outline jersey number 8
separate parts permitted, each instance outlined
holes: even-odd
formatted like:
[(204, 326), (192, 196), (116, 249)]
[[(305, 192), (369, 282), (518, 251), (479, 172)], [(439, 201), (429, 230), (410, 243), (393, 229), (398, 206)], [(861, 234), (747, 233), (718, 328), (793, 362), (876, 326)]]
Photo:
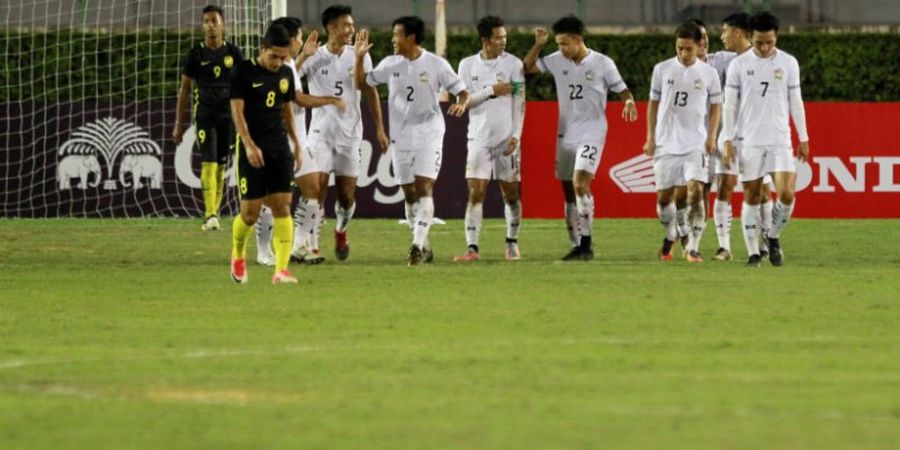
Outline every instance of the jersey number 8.
[(266, 101), (265, 103), (267, 107), (273, 107), (275, 103), (275, 97), (276, 95), (274, 91), (269, 91), (266, 97)]

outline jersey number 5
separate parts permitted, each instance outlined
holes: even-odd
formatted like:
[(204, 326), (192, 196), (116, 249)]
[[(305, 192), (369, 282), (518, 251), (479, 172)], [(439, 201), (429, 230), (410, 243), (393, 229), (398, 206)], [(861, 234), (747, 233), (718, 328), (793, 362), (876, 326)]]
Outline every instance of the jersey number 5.
[(335, 84), (335, 90), (336, 88), (335, 96), (341, 96), (343, 93), (342, 81), (336, 81)]

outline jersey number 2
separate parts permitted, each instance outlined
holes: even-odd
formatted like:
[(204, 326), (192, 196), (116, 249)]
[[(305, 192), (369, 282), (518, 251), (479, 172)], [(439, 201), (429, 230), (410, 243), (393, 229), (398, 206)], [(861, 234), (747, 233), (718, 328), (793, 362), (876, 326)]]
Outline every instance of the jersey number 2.
[(412, 86), (407, 86), (408, 93), (407, 97), (407, 101), (411, 102), (413, 101), (414, 89)]
[(593, 146), (585, 145), (580, 155), (583, 158), (596, 162), (596, 158), (598, 153), (598, 148)]
[(583, 87), (581, 84), (575, 85), (571, 84), (567, 86), (570, 88), (570, 100), (583, 99), (582, 93)]

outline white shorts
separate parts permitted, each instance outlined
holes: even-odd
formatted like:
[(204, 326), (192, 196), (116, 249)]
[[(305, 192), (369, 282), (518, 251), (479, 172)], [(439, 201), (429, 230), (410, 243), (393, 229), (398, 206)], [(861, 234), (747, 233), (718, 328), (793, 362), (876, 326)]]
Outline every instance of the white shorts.
[(519, 148), (508, 156), (503, 154), (507, 147), (506, 143), (493, 147), (489, 147), (469, 141), (468, 145), (465, 178), (490, 180), (494, 179), (505, 182), (521, 182), (520, 171), (521, 158)]
[(334, 172), (336, 176), (358, 177), (361, 157), (360, 146), (332, 145), (318, 139), (308, 143), (315, 158), (316, 164), (318, 171), (326, 173)]
[(317, 155), (313, 150), (309, 143), (301, 144), (303, 151), (301, 168), (294, 172), (294, 179), (299, 178), (308, 174), (318, 172), (325, 172), (320, 169), (319, 162)]
[(791, 147), (773, 146), (758, 146), (754, 147), (743, 147), (740, 153), (741, 178), (745, 182), (760, 179), (773, 172), (796, 172), (796, 161)]
[(405, 185), (413, 183), (416, 176), (424, 177), (436, 180), (441, 167), (442, 155), (442, 147), (433, 147), (414, 150), (405, 149), (401, 149), (391, 146), (390, 150), (395, 178), (398, 184)]
[(653, 166), (657, 191), (667, 190), (674, 187), (682, 186), (686, 186), (689, 181), (697, 181), (705, 183), (708, 175), (707, 162), (708, 159), (706, 154), (702, 152), (693, 152), (687, 154), (675, 155), (669, 154), (660, 156), (654, 159)]
[(721, 174), (737, 176), (740, 172), (740, 160), (741, 138), (736, 139), (733, 144), (735, 150), (736, 158), (730, 165), (730, 167), (725, 167), (724, 160), (723, 160), (725, 148), (724, 144), (724, 140), (720, 138), (717, 143), (717, 151), (715, 157), (715, 174), (717, 175)]
[(565, 145), (559, 140), (557, 144), (556, 159), (556, 178), (563, 181), (571, 181), (576, 170), (589, 172), (593, 175), (598, 169), (604, 146), (604, 140), (599, 141), (585, 141), (573, 146), (569, 145)]

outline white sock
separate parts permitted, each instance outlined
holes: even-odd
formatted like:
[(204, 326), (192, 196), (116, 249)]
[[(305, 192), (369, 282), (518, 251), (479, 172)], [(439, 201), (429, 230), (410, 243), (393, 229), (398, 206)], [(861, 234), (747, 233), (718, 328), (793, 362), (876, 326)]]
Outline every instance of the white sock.
[(415, 219), (417, 208), (417, 202), (411, 203), (404, 201), (405, 213), (406, 219), (408, 223), (411, 233), (413, 232), (415, 224)]
[(772, 227), (773, 219), (773, 203), (770, 199), (769, 201), (760, 204), (760, 228), (762, 237), (766, 237)]
[(504, 212), (506, 220), (507, 230), (507, 239), (517, 240), (519, 233), (522, 217), (522, 212), (521, 201), (520, 200), (511, 204), (507, 203), (505, 205)]
[(355, 212), (356, 206), (355, 202), (348, 208), (343, 208), (340, 204), (340, 202), (335, 202), (335, 209), (336, 221), (335, 230), (338, 232), (345, 232)]
[(706, 217), (705, 202), (702, 198), (699, 202), (689, 206), (690, 237), (688, 251), (699, 251), (699, 244), (707, 222)]
[(578, 214), (578, 222), (579, 234), (582, 239), (586, 237), (589, 241), (592, 235), (594, 210), (594, 200), (591, 193), (580, 196), (576, 196), (576, 202)]
[(297, 203), (294, 213), (294, 235), (293, 252), (297, 252), (302, 247), (306, 245), (316, 222), (319, 209), (318, 199), (307, 199), (301, 196)]
[(690, 228), (688, 220), (688, 207), (686, 206), (680, 209), (676, 206), (676, 212), (675, 216), (676, 220), (677, 232), (678, 237), (690, 236)]
[(741, 216), (744, 241), (749, 255), (759, 255), (758, 234), (760, 205), (750, 205), (743, 202)]
[(731, 202), (722, 201), (717, 199), (714, 205), (714, 216), (719, 246), (731, 252), (730, 242), (730, 238), (732, 218), (732, 213)]
[(483, 215), (483, 203), (472, 204), (474, 203), (468, 203), (467, 205), (465, 217), (465, 232), (467, 244), (469, 246), (478, 246), (480, 233), (482, 227)]
[(773, 216), (773, 224), (768, 234), (768, 237), (774, 239), (780, 239), (780, 234), (786, 226), (790, 219), (794, 208), (796, 204), (796, 198), (792, 204), (783, 204), (779, 198), (774, 207)]
[(265, 206), (262, 206), (258, 220), (255, 225), (257, 248), (258, 255), (263, 255), (267, 256), (272, 255), (272, 248), (271, 244), (274, 224), (274, 218), (271, 209)]
[(567, 229), (571, 244), (574, 248), (579, 245), (578, 215), (577, 210), (577, 203), (571, 203), (567, 202), (565, 205), (565, 214)]
[(675, 216), (676, 212), (674, 203), (670, 203), (663, 207), (661, 207), (657, 202), (657, 212), (659, 220), (665, 231), (665, 238), (673, 243), (676, 240), (677, 236), (675, 221)]
[(324, 206), (320, 202), (319, 208), (316, 214), (314, 225), (310, 233), (309, 246), (310, 250), (318, 250), (321, 234), (321, 228), (323, 223), (325, 219), (325, 210)]
[(421, 197), (418, 202), (417, 213), (415, 219), (415, 223), (413, 240), (413, 244), (421, 248), (425, 248), (427, 245), (428, 232), (430, 228), (434, 214), (434, 205), (432, 197)]

